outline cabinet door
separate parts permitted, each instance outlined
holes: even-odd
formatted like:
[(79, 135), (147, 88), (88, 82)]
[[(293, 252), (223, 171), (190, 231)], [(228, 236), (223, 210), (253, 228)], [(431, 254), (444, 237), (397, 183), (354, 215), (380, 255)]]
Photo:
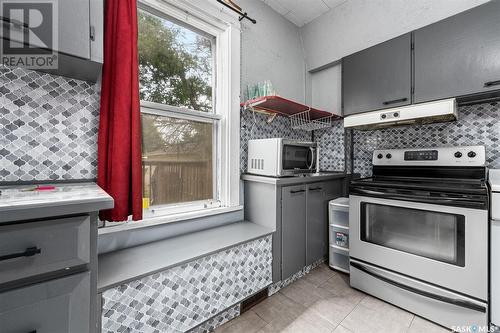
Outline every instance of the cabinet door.
[(415, 88), (414, 97), (416, 103), (466, 95), (500, 89), (500, 1), (494, 1), (446, 19), (418, 30), (414, 32), (415, 54)]
[(76, 56), (85, 59), (90, 59), (90, 5), (89, 0), (58, 0), (58, 28), (59, 40), (58, 51), (70, 55)]
[(90, 333), (90, 273), (86, 272), (75, 275), (5, 292), (0, 294), (0, 333), (22, 333), (26, 332), (47, 333)]
[(315, 184), (309, 184), (307, 187), (307, 221), (306, 264), (309, 265), (322, 258), (326, 255), (328, 248), (328, 238), (327, 207), (325, 203), (325, 192), (324, 183), (319, 183)]
[(305, 185), (285, 187), (282, 190), (282, 280), (286, 279), (303, 268), (306, 262), (306, 190)]
[(343, 192), (343, 180), (315, 183), (307, 185), (307, 223), (306, 264), (309, 265), (320, 259), (324, 258), (328, 253), (328, 202), (333, 199), (340, 197)]
[(406, 34), (344, 58), (342, 65), (343, 72), (342, 77), (343, 87), (343, 108), (344, 116), (380, 109), (408, 105), (411, 101), (411, 34)]
[(90, 59), (95, 62), (99, 63), (103, 63), (103, 51), (104, 29), (103, 23), (104, 11), (104, 0), (90, 0), (90, 27), (91, 31), (90, 50)]

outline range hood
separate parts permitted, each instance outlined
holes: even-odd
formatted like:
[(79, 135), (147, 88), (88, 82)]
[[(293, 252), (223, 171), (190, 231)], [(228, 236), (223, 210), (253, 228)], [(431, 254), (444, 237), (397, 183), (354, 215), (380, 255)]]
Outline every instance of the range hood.
[(348, 116), (344, 118), (344, 128), (353, 128), (363, 130), (368, 130), (384, 128), (394, 126), (417, 124), (426, 124), (430, 123), (451, 121), (457, 119), (457, 104), (455, 98), (451, 99), (419, 104), (375, 111), (352, 115)]

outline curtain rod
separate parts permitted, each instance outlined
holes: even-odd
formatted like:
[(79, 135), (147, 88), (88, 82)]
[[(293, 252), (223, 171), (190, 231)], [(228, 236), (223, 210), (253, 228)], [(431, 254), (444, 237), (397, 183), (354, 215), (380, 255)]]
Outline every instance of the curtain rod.
[(222, 0), (217, 0), (217, 2), (218, 2), (235, 12), (240, 15), (239, 20), (240, 21), (241, 21), (246, 18), (254, 24), (258, 23), (257, 22), (256, 20), (249, 17), (246, 12), (243, 12), (236, 9)]

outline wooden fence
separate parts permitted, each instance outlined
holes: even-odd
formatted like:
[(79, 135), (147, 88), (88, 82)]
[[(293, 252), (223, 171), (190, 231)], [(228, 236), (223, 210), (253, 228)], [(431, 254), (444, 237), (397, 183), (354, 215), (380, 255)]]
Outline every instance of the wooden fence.
[(160, 205), (209, 199), (213, 199), (213, 180), (212, 161), (143, 161), (143, 196), (150, 199), (150, 205)]

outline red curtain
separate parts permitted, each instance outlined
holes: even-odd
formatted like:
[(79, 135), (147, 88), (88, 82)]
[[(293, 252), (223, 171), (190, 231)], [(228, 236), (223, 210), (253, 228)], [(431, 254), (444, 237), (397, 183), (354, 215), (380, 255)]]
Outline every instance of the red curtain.
[(113, 197), (115, 201), (114, 209), (101, 212), (100, 219), (108, 221), (126, 221), (131, 214), (134, 220), (142, 219), (142, 180), (139, 88), (138, 75), (137, 22), (137, 7), (136, 0), (105, 0), (105, 11), (104, 62), (103, 66), (100, 109), (100, 120), (98, 138), (98, 185)]

